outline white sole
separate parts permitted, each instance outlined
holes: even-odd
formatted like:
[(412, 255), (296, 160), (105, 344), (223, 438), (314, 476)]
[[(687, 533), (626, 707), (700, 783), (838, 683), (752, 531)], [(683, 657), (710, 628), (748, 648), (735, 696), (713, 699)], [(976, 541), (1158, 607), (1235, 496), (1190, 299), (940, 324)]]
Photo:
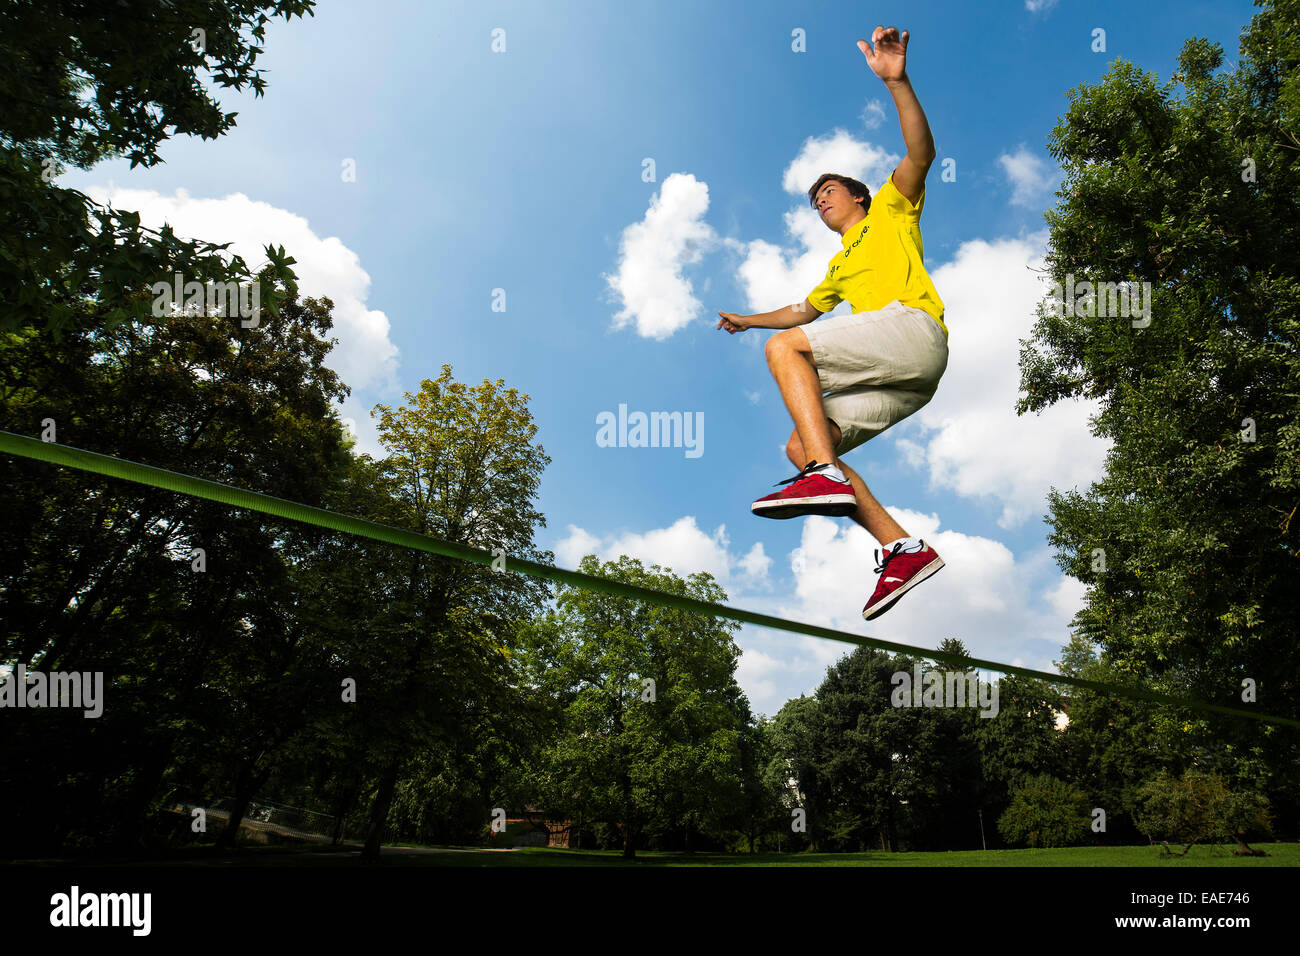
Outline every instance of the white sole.
[(757, 501), (751, 507), (752, 513), (773, 517), (795, 517), (801, 514), (818, 513), (809, 511), (802, 511), (786, 515), (771, 513), (794, 509), (800, 509), (810, 507), (823, 507), (841, 509), (853, 509), (843, 511), (843, 515), (852, 514), (857, 505), (856, 496), (849, 494), (837, 494), (811, 497), (783, 499), (779, 501), (769, 502), (761, 506)]
[(923, 567), (905, 584), (891, 593), (889, 597), (873, 608), (864, 609), (863, 616), (865, 620), (872, 620), (891, 608), (898, 600), (913, 587), (932, 576), (945, 566), (942, 558), (936, 555), (935, 559)]

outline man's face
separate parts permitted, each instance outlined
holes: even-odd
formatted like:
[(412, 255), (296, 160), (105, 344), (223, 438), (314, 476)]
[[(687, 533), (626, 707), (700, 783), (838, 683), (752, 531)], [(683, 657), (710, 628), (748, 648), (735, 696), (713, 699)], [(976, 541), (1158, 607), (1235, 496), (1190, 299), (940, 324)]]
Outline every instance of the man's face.
[(831, 229), (838, 232), (842, 231), (845, 222), (852, 217), (856, 217), (862, 206), (852, 195), (845, 185), (836, 180), (828, 180), (817, 194), (815, 206), (823, 222)]

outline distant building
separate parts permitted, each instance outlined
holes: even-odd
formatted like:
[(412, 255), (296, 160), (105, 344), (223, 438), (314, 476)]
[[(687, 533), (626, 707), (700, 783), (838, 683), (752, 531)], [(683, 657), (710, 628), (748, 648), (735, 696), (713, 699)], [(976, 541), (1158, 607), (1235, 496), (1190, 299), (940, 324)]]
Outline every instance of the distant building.
[(1065, 701), (1061, 710), (1054, 710), (1055, 718), (1055, 730), (1065, 730), (1069, 723), (1069, 713), (1070, 703)]
[(533, 846), (543, 846), (563, 848), (576, 848), (578, 843), (576, 829), (570, 819), (558, 820), (547, 819), (544, 813), (536, 807), (526, 806), (520, 815), (506, 818), (507, 827), (515, 831), (514, 845)]

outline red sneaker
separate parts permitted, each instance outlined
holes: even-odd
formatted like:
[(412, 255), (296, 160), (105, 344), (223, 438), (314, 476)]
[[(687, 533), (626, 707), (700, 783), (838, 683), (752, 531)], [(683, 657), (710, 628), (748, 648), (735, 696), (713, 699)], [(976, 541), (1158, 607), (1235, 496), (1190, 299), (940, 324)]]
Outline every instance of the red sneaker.
[(848, 480), (838, 481), (821, 473), (830, 466), (813, 461), (808, 463), (797, 476), (777, 483), (790, 487), (758, 499), (752, 504), (752, 511), (759, 516), (782, 519), (811, 514), (818, 514), (838, 517), (852, 515), (858, 507), (852, 485)]
[(944, 563), (937, 553), (922, 540), (918, 539), (921, 546), (911, 551), (903, 551), (904, 544), (896, 544), (881, 560), (879, 548), (874, 552), (879, 563), (875, 570), (881, 574), (872, 597), (863, 608), (863, 618), (870, 620), (881, 615), (890, 608), (910, 589), (942, 569)]

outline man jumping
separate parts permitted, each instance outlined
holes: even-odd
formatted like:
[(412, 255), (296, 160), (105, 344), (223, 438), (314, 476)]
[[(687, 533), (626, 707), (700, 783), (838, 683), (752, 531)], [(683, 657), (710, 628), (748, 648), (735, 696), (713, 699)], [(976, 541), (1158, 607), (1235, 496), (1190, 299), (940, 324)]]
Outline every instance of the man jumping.
[[(785, 450), (800, 473), (780, 483), (789, 487), (754, 501), (752, 511), (762, 517), (787, 518), (809, 514), (851, 516), (880, 542), (884, 551), (876, 550), (878, 582), (862, 613), (868, 621), (884, 613), (914, 586), (940, 570), (945, 563), (923, 540), (911, 537), (876, 500), (858, 474), (837, 458), (922, 408), (932, 398), (949, 359), (943, 304), (924, 267), (919, 221), (924, 202), (924, 180), (936, 153), (931, 131), (905, 70), (909, 33), (876, 26), (870, 43), (857, 41), (871, 70), (887, 85), (896, 106), (907, 153), (873, 199), (867, 187), (856, 179), (833, 173), (823, 174), (809, 190), (810, 200), (828, 227), (840, 234), (843, 250), (831, 259), (825, 278), (802, 303), (767, 313), (745, 316), (720, 311), (718, 328), (733, 333), (749, 328), (783, 329), (766, 341), (766, 358), (795, 426)], [(854, 312), (813, 323), (847, 297)]]

